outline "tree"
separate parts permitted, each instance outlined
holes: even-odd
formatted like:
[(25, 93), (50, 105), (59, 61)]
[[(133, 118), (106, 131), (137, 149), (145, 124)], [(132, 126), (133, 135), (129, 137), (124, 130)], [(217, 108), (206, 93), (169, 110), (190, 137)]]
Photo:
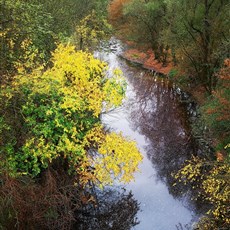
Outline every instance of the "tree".
[[(178, 61), (188, 76), (189, 76), (198, 84), (202, 85), (210, 95), (217, 85), (217, 78), (216, 73), (221, 67), (224, 60), (228, 56), (229, 46), (228, 38), (229, 36), (228, 18), (229, 6), (228, 1), (212, 0), (205, 0), (201, 1), (195, 0), (189, 1), (180, 0), (176, 1), (168, 1), (167, 8), (168, 6), (168, 19), (171, 30), (168, 34), (168, 41), (170, 45), (177, 53)], [(223, 46), (226, 48), (223, 50)]]
[(0, 139), (2, 146), (0, 154), (4, 164), (1, 168), (6, 168), (12, 176), (29, 175), (34, 177), (39, 176), (41, 172), (56, 160), (59, 160), (63, 166), (71, 173), (79, 173), (82, 184), (86, 184), (90, 181), (99, 182), (102, 184), (112, 183), (114, 177), (126, 182), (131, 181), (133, 173), (138, 169), (138, 164), (142, 157), (135, 146), (134, 142), (125, 140), (122, 136), (114, 133), (108, 134), (105, 133), (100, 123), (100, 115), (103, 109), (108, 110), (121, 104), (124, 94), (125, 84), (120, 71), (116, 70), (113, 78), (105, 78), (105, 72), (106, 64), (96, 59), (90, 54), (82, 52), (76, 52), (75, 47), (68, 45), (60, 45), (53, 55), (52, 61), (54, 66), (46, 71), (38, 69), (28, 76), (24, 75), (18, 76), (10, 88), (4, 87), (1, 91), (1, 107)]
[(193, 188), (199, 191), (201, 196), (212, 205), (210, 209), (206, 214), (206, 216), (202, 217), (197, 224), (196, 228), (201, 230), (218, 229), (228, 229), (230, 224), (229, 211), (229, 207), (228, 203), (229, 199), (229, 185), (230, 167), (229, 162), (225, 161), (221, 161), (217, 162), (206, 159), (202, 159), (198, 157), (193, 157), (191, 160), (187, 161), (184, 167), (177, 173), (175, 177), (180, 181), (187, 183), (191, 183)]
[(123, 11), (125, 4), (131, 1), (132, 0), (115, 0), (111, 1), (108, 8), (109, 14), (109, 18), (112, 23), (112, 24), (117, 26), (123, 23), (124, 22)]
[[(0, 59), (1, 63), (0, 72), (1, 77), (0, 82), (6, 81), (19, 71), (24, 71), (31, 72), (32, 69), (42, 64), (47, 64), (51, 56), (51, 52), (56, 48), (55, 43), (58, 40), (69, 40), (69, 38), (74, 32), (76, 27), (84, 17), (86, 17), (94, 8), (97, 13), (98, 18), (94, 17), (94, 22), (101, 23), (103, 26), (100, 31), (108, 25), (105, 20), (107, 0), (88, 1), (84, 0), (51, 1), (43, 0), (28, 0), (30, 1), (18, 0), (14, 1), (10, 0), (1, 0), (0, 3), (1, 12), (0, 19), (0, 26), (1, 30), (0, 35)], [(92, 24), (88, 26), (92, 29)]]
[(93, 0), (95, 1), (87, 0), (61, 0), (57, 1), (53, 0), (29, 0), (37, 4), (41, 4), (45, 11), (51, 15), (52, 15), (53, 21), (52, 26), (52, 30), (55, 34), (55, 36), (59, 36), (70, 37), (74, 32), (76, 25), (78, 25), (79, 21), (81, 20), (89, 14), (94, 10), (101, 16), (105, 16), (107, 12), (106, 11), (106, 7), (108, 3), (108, 0)]
[(218, 78), (218, 84), (216, 89), (213, 93), (207, 100), (205, 104), (201, 108), (201, 109), (205, 122), (209, 129), (209, 132), (212, 138), (215, 139), (216, 151), (221, 154), (226, 158), (230, 159), (230, 149), (226, 147), (230, 142), (230, 116), (229, 112), (230, 108), (230, 88), (229, 90), (230, 84), (230, 66), (228, 58), (225, 62), (227, 66), (223, 67), (217, 76)]
[[(51, 52), (55, 47), (50, 25), (52, 21), (50, 14), (46, 13), (40, 5), (24, 1), (18, 0), (14, 1), (10, 0), (1, 0), (0, 4), (1, 12), (1, 16), (0, 25), (1, 29), (0, 38), (0, 59), (1, 63), (0, 72), (1, 77), (0, 82), (5, 81), (8, 76), (12, 76), (21, 67), (25, 68), (27, 71), (31, 71), (32, 66), (36, 63), (41, 64), (48, 61), (51, 56)], [(30, 63), (26, 60), (30, 59)]]
[(145, 44), (149, 44), (153, 51), (155, 55), (155, 59), (156, 59), (162, 62), (163, 61), (165, 65), (167, 61), (163, 58), (164, 50), (167, 47), (159, 40), (160, 36), (160, 32), (164, 26), (164, 19), (166, 12), (166, 5), (164, 1), (153, 0), (147, 1), (132, 0), (124, 6), (124, 11), (123, 11), (127, 18), (129, 22), (131, 22), (130, 26), (134, 28), (130, 34), (139, 42)]
[(74, 36), (74, 40), (77, 40), (76, 43), (79, 44), (79, 49), (82, 50), (86, 50), (93, 49), (103, 40), (104, 40), (110, 36), (111, 34), (112, 29), (110, 25), (104, 16), (99, 16), (93, 9), (93, 11), (82, 19), (80, 21), (76, 27), (76, 30)]
[[(171, 59), (189, 79), (189, 80), (197, 85), (204, 87), (210, 95), (215, 88), (218, 80), (216, 74), (220, 69), (224, 60), (229, 57), (229, 30), (228, 19), (229, 5), (227, 0), (201, 0), (203, 1), (194, 0), (190, 1), (182, 0), (173, 1), (169, 0), (162, 1), (154, 0), (143, 1), (145, 0), (133, 0), (129, 1), (112, 1), (110, 8), (116, 11), (110, 13), (113, 23), (117, 17), (124, 26), (120, 29), (130, 36), (127, 38), (136, 41), (143, 46), (150, 44), (156, 59), (166, 65), (170, 53)], [(120, 16), (122, 11), (123, 17)]]

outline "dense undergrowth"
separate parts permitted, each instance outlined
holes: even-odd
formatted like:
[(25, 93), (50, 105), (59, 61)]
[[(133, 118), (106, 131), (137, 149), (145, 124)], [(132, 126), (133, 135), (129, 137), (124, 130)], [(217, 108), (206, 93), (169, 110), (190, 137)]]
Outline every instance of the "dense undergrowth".
[(133, 175), (138, 169), (138, 165), (142, 158), (134, 142), (125, 138), (120, 134), (106, 131), (102, 125), (100, 119), (100, 114), (121, 105), (126, 86), (121, 70), (115, 70), (111, 77), (106, 76), (107, 68), (106, 63), (95, 59), (91, 53), (100, 41), (111, 35), (111, 27), (106, 20), (106, 11), (107, 1), (69, 1), (4, 0), (0, 2), (1, 13), (1, 33), (0, 108), (0, 229), (110, 229), (129, 229), (138, 223), (135, 217), (139, 206), (130, 193), (109, 188), (116, 179), (126, 183), (133, 179)]

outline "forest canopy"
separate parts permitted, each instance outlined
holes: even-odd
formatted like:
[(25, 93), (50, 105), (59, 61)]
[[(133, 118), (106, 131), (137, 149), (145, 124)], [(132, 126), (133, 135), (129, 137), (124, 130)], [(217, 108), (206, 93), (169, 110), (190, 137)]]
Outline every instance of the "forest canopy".
[[(117, 180), (126, 183), (133, 179), (134, 172), (138, 171), (138, 166), (142, 158), (135, 142), (125, 137), (120, 133), (106, 131), (101, 122), (101, 114), (109, 111), (121, 105), (125, 95), (126, 85), (122, 72), (116, 69), (111, 76), (107, 76), (107, 64), (95, 58), (92, 53), (99, 43), (111, 34), (112, 28), (106, 19), (108, 2), (104, 0), (91, 1), (73, 0), (61, 1), (13, 0), (0, 0), (1, 11), (0, 18), (0, 56), (1, 60), (0, 77), (0, 223), (0, 229), (30, 228), (35, 226), (42, 229), (74, 229), (82, 227), (87, 228), (96, 227), (95, 223), (89, 220), (85, 213), (89, 213), (99, 219), (98, 225), (106, 230), (111, 223), (118, 224), (113, 220), (101, 216), (113, 210), (115, 215), (119, 212), (118, 203), (128, 204), (134, 212), (127, 215), (123, 224), (128, 229), (136, 224), (135, 215), (138, 210), (138, 205), (130, 193), (109, 190), (106, 186), (111, 185)], [(106, 209), (94, 209), (101, 202), (107, 204)], [(109, 193), (117, 200), (106, 200), (102, 197)]]
[[(207, 201), (210, 206), (209, 212), (197, 223), (196, 228), (202, 230), (229, 228), (229, 195), (230, 125), (229, 121), (230, 97), (230, 40), (229, 19), (230, 5), (228, 0), (70, 0), (0, 0), (0, 180), (0, 229), (25, 229), (35, 226), (42, 229), (90, 229), (95, 228), (108, 230), (112, 225), (116, 228), (130, 229), (138, 223), (135, 216), (140, 206), (130, 193), (114, 191), (106, 186), (116, 181), (127, 183), (132, 180), (142, 158), (135, 142), (119, 133), (106, 130), (101, 121), (101, 115), (120, 106), (125, 96), (126, 86), (125, 78), (120, 70), (116, 69), (109, 77), (107, 73), (108, 67), (106, 63), (95, 58), (93, 53), (103, 41), (115, 35), (129, 46), (139, 49), (150, 57), (150, 61), (164, 68), (169, 67), (170, 71), (163, 76), (194, 96), (200, 105), (196, 123), (191, 125), (191, 134), (196, 140), (196, 144), (201, 146), (208, 138), (211, 151), (204, 148), (194, 153), (179, 171), (173, 174), (178, 183), (189, 184), (203, 200)], [(122, 207), (126, 207), (125, 212), (121, 214)], [(109, 196), (117, 198), (109, 200)]]

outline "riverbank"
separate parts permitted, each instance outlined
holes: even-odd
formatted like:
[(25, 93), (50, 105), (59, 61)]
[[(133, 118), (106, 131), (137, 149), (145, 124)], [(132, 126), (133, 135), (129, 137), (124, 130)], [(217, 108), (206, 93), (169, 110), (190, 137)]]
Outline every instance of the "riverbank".
[[(199, 136), (199, 138), (196, 138), (199, 145), (200, 151), (207, 152), (212, 155), (214, 154), (211, 146), (216, 146), (216, 140), (211, 138), (211, 134), (208, 132), (203, 130), (205, 126), (203, 123), (201, 128), (195, 128), (199, 126), (200, 120), (199, 108), (203, 106), (207, 101), (208, 96), (204, 88), (200, 86), (193, 87), (189, 84), (180, 84), (176, 76), (172, 80), (179, 88), (178, 94), (180, 98), (181, 102), (186, 104), (187, 113), (189, 114), (189, 121), (193, 131), (192, 131), (194, 136)], [(131, 42), (123, 41), (127, 45), (123, 52), (120, 56), (126, 60), (134, 64), (140, 65), (143, 69), (151, 70), (157, 74), (162, 76), (169, 77), (170, 71), (174, 69), (172, 63), (168, 63), (168, 65), (164, 66), (156, 60), (155, 60), (153, 51), (149, 49), (146, 49), (139, 47)], [(220, 155), (222, 160), (223, 156), (220, 152), (217, 153)], [(215, 156), (220, 159), (219, 155)]]
[[(165, 76), (169, 76), (170, 72), (171, 71), (175, 69), (175, 67), (172, 63), (168, 62), (166, 66), (162, 66), (164, 65), (155, 59), (153, 51), (150, 49), (143, 49), (139, 47), (134, 43), (133, 42), (125, 41), (121, 39), (124, 44), (126, 44), (126, 48), (120, 56), (130, 62), (134, 64), (139, 64), (142, 68), (153, 71), (157, 74)], [(188, 92), (200, 106), (204, 105), (206, 100), (207, 100), (207, 95), (205, 89), (201, 87), (193, 87), (185, 85), (179, 85), (179, 87), (182, 87), (184, 91)], [(176, 81), (178, 81), (177, 77), (175, 75)]]
[(136, 47), (132, 47), (129, 42), (126, 42), (126, 43), (128, 47), (127, 48), (121, 56), (127, 60), (140, 65), (144, 68), (149, 70), (153, 70), (153, 71), (162, 75), (168, 75), (171, 70), (172, 70), (173, 66), (171, 63), (168, 63), (167, 66), (163, 66), (163, 64), (159, 62), (155, 59), (153, 51), (150, 49), (145, 50), (147, 51), (142, 51), (142, 50)]
[[(137, 215), (141, 223), (135, 228), (139, 230), (150, 229), (173, 229), (179, 222), (185, 225), (195, 221), (193, 215), (195, 213), (196, 205), (190, 199), (179, 193), (183, 190), (187, 191), (184, 185), (178, 186), (172, 186), (175, 180), (171, 175), (171, 173), (181, 167), (183, 160), (188, 157), (191, 151), (190, 147), (183, 148), (187, 143), (187, 127), (185, 106), (181, 105), (179, 98), (167, 79), (160, 79), (153, 76), (153, 72), (143, 69), (140, 63), (133, 64), (125, 58), (120, 58), (121, 52), (127, 48), (118, 40), (115, 39), (111, 41), (113, 53), (106, 57), (106, 61), (113, 66), (117, 63), (116, 67), (121, 69), (127, 82), (126, 98), (123, 107), (115, 111), (111, 114), (104, 115), (102, 119), (108, 128), (124, 134), (135, 140), (144, 157), (143, 163), (140, 167), (141, 173), (137, 175), (134, 182), (129, 184), (125, 189), (132, 190), (134, 196), (140, 203), (141, 212)], [(116, 58), (116, 51), (115, 46), (119, 52)], [(184, 208), (184, 201), (189, 209)], [(168, 165), (168, 161), (176, 163)], [(165, 222), (165, 216), (169, 217)], [(176, 198), (180, 196), (181, 200)]]

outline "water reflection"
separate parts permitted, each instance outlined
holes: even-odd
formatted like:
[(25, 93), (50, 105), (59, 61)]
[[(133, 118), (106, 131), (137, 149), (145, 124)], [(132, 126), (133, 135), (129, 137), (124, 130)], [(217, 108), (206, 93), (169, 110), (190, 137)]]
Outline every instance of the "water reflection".
[(179, 103), (177, 95), (169, 83), (169, 82), (154, 78), (147, 73), (142, 73), (135, 77), (129, 77), (130, 85), (131, 83), (135, 92), (135, 96), (129, 102), (129, 117), (133, 129), (137, 130), (148, 139), (148, 145), (145, 146), (148, 158), (153, 164), (157, 172), (157, 176), (166, 183), (171, 193), (175, 196), (180, 196), (182, 188), (178, 189), (177, 187), (172, 186), (175, 182), (171, 174), (179, 169), (184, 161), (191, 155), (194, 150), (187, 126), (186, 119), (187, 116), (185, 108)]
[(107, 188), (104, 190), (96, 189), (94, 196), (96, 198), (96, 202), (90, 205), (90, 203), (84, 206), (84, 208), (76, 211), (76, 215), (78, 220), (76, 223), (76, 226), (73, 226), (73, 229), (80, 230), (128, 230), (138, 224), (138, 219), (137, 221), (136, 215), (139, 209), (138, 201), (134, 199), (131, 192), (127, 193), (125, 190), (121, 190), (109, 188)]
[(122, 69), (127, 80), (128, 84), (126, 99), (123, 106), (109, 114), (104, 115), (102, 118), (104, 124), (118, 132), (122, 131), (124, 135), (128, 136), (137, 142), (138, 146), (144, 157), (143, 163), (140, 165), (141, 173), (137, 173), (135, 177), (135, 181), (126, 186), (127, 190), (132, 190), (134, 196), (140, 203), (141, 212), (138, 213), (138, 218), (141, 223), (133, 229), (142, 230), (169, 230), (178, 229), (180, 225), (187, 229), (191, 229), (189, 227), (196, 217), (192, 211), (192, 207), (186, 198), (174, 199), (180, 197), (182, 189), (172, 186), (174, 180), (171, 173), (179, 168), (189, 154), (193, 151), (186, 122), (186, 110), (178, 101), (175, 90), (170, 86), (168, 82), (155, 78), (145, 71), (128, 65), (125, 61), (120, 59), (113, 53), (106, 54), (100, 53), (100, 57), (107, 61), (110, 65), (110, 72), (116, 66)]

